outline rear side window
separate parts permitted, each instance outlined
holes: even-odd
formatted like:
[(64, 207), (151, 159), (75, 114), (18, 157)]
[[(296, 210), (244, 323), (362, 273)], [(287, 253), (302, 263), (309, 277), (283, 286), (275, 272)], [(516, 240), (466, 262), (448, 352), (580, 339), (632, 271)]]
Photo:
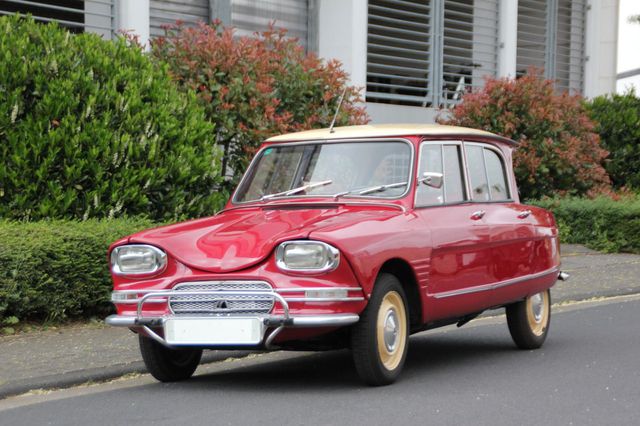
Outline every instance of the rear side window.
[(465, 145), (467, 161), (468, 172), (471, 190), (471, 197), (473, 201), (501, 201), (508, 200), (510, 196), (507, 183), (505, 166), (499, 155), (494, 150), (476, 145)]

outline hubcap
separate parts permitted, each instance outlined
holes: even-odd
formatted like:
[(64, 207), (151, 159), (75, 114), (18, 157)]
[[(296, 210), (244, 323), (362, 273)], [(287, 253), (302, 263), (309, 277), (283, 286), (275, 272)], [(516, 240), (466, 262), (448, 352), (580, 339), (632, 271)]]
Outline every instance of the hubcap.
[(544, 300), (540, 292), (531, 297), (531, 303), (534, 319), (536, 323), (540, 323), (542, 321), (544, 305), (543, 304)]
[(386, 314), (386, 318), (384, 324), (384, 341), (387, 351), (391, 352), (395, 350), (397, 344), (398, 330), (398, 323), (396, 311), (394, 309), (390, 309)]
[(407, 330), (408, 328), (406, 311), (402, 297), (396, 291), (390, 291), (384, 297), (378, 311), (376, 326), (378, 354), (382, 363), (386, 369), (391, 371), (398, 367), (404, 356), (406, 341), (408, 337)]
[(527, 318), (531, 331), (537, 336), (541, 336), (545, 331), (548, 325), (549, 319), (550, 304), (548, 291), (544, 291), (533, 295), (528, 298), (526, 303), (527, 311)]

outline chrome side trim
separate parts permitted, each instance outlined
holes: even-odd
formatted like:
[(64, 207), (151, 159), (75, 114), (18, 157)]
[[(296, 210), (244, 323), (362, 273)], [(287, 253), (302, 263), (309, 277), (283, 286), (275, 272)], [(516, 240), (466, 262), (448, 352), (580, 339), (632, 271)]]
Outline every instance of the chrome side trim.
[[(362, 292), (362, 287), (308, 287), (306, 288), (274, 288), (273, 291), (279, 294), (282, 294), (284, 299), (289, 302), (338, 302), (353, 301), (355, 302), (364, 300), (364, 297), (359, 296), (310, 298), (303, 296), (290, 296), (289, 293), (300, 293), (305, 294), (306, 291), (326, 291), (330, 292), (335, 291)], [(112, 292), (111, 301), (115, 304), (138, 304), (142, 298), (119, 300), (118, 301), (116, 295), (140, 294), (144, 296), (150, 293), (159, 295), (144, 300), (146, 304), (152, 304), (167, 303), (172, 290), (118, 290)], [(219, 281), (205, 281), (183, 282), (176, 285), (173, 289), (182, 288), (189, 285), (204, 285), (214, 283), (225, 284), (225, 280)], [(229, 280), (229, 282), (256, 283), (265, 283), (267, 282), (258, 280), (252, 281), (233, 281)], [(227, 290), (219, 290), (225, 292), (225, 294), (229, 294)], [(247, 290), (239, 290), (246, 294)], [(180, 294), (185, 294), (185, 291), (180, 291)]]
[(355, 297), (333, 298), (327, 297), (317, 298), (293, 297), (288, 297), (285, 299), (289, 302), (304, 302), (308, 303), (325, 302), (350, 302), (361, 301), (365, 300), (364, 297)]
[(510, 279), (491, 284), (487, 284), (465, 289), (437, 293), (433, 294), (433, 298), (439, 299), (481, 292), (494, 290), (500, 288), (516, 284), (521, 282), (544, 277), (553, 274), (558, 274), (559, 270), (556, 266), (548, 270), (520, 277)]
[(296, 288), (279, 288), (273, 289), (279, 293), (292, 293), (299, 292), (303, 293), (307, 291), (362, 291), (362, 287), (302, 287)]

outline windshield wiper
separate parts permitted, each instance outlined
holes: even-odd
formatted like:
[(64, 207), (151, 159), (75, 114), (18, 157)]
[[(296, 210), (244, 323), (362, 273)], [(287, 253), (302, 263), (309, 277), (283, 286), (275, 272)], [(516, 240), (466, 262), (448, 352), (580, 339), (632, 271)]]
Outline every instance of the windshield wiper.
[(363, 189), (346, 191), (338, 193), (333, 195), (334, 201), (341, 197), (347, 195), (355, 193), (359, 195), (364, 195), (377, 192), (383, 192), (389, 189), (408, 185), (406, 181), (404, 182), (399, 182), (390, 184), (373, 186), (368, 188)]
[(285, 191), (277, 193), (264, 195), (258, 200), (261, 201), (277, 197), (294, 195), (294, 194), (318, 187), (329, 185), (334, 181), (330, 180), (324, 180), (326, 181), (313, 182)]

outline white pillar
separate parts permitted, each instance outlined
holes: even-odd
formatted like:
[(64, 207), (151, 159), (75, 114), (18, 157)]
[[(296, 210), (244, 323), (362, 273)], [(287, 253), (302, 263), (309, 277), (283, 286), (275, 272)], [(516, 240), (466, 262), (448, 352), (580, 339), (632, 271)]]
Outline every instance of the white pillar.
[(366, 87), (367, 45), (367, 10), (368, 4), (367, 0), (351, 0), (346, 2), (342, 0), (322, 0), (317, 3), (319, 8), (318, 15), (318, 54), (321, 58), (330, 59), (337, 59), (342, 62), (343, 68), (349, 75), (351, 84), (358, 87)]
[(615, 92), (616, 84), (617, 54), (618, 0), (590, 0), (587, 12), (586, 25), (585, 55), (586, 59), (584, 73), (584, 96), (589, 98)]
[(150, 32), (149, 5), (149, 0), (118, 0), (118, 30), (132, 33), (138, 36), (140, 43), (148, 48), (149, 44)]
[(517, 45), (518, 0), (500, 0), (499, 19), (499, 30), (498, 77), (515, 77), (516, 73)]

